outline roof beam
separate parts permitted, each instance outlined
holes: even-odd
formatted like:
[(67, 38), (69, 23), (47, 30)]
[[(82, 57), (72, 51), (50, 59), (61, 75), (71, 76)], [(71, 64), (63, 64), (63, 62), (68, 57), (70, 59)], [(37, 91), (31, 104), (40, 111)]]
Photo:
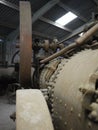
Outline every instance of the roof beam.
[(0, 26), (6, 27), (12, 29), (16, 29), (16, 26), (13, 25), (3, 21), (0, 21)]
[[(38, 32), (36, 31), (32, 31), (32, 33), (33, 35), (45, 38), (49, 39), (53, 39), (54, 37), (53, 36), (49, 36), (43, 33)], [(2, 26), (12, 29), (16, 29), (16, 27), (12, 25), (10, 25), (6, 23), (0, 22), (0, 26)], [(0, 38), (4, 38), (6, 36), (2, 37), (0, 35)]]
[(52, 40), (54, 37), (49, 35), (49, 36), (43, 33), (38, 32), (36, 31), (32, 31), (32, 33), (33, 35), (45, 38), (50, 39)]
[(52, 0), (50, 1), (36, 12), (33, 16), (32, 19), (32, 23), (33, 23), (44, 14), (49, 10), (55, 5), (60, 2), (58, 1), (60, 0)]
[[(58, 0), (52, 0), (50, 1), (41, 8), (36, 12), (35, 13), (32, 18), (32, 24), (36, 21), (44, 14), (49, 10), (60, 1)], [(7, 40), (8, 38), (11, 42), (16, 39), (19, 34), (19, 26), (17, 29), (8, 35)]]
[[(53, 0), (49, 2), (45, 5), (33, 15), (32, 20), (32, 24), (38, 19), (40, 19), (42, 21), (57, 27), (63, 30), (70, 32), (72, 32), (72, 30), (63, 26), (61, 26), (61, 25), (46, 18), (42, 17), (41, 16), (56, 4), (59, 3), (59, 0)], [(3, 2), (0, 2), (3, 4), (14, 9), (19, 11), (19, 7), (11, 3), (6, 1), (7, 0), (3, 0)], [(8, 37), (9, 40), (12, 36), (13, 39), (16, 39), (17, 36), (15, 35), (18, 34), (19, 30), (19, 28), (16, 29), (16, 30), (11, 33)]]
[(72, 9), (68, 7), (68, 6), (61, 2), (59, 2), (58, 5), (65, 10), (70, 11), (72, 12), (80, 18), (83, 22), (87, 22), (88, 20), (84, 17), (79, 14), (79, 13)]
[(65, 27), (59, 24), (48, 19), (43, 17), (38, 18), (42, 21), (52, 25), (59, 28), (69, 32), (72, 32), (72, 30)]
[[(53, 36), (49, 36), (43, 33), (38, 32), (36, 31), (32, 31), (32, 35), (33, 34), (37, 36), (45, 38), (51, 39), (55, 38)], [(14, 26), (11, 24), (7, 24), (6, 22), (4, 23), (5, 22), (0, 22), (0, 26), (2, 26), (12, 29), (16, 29), (16, 26)], [(2, 36), (2, 38), (3, 38), (3, 37)]]
[(16, 10), (19, 10), (19, 7), (12, 3), (5, 0), (0, 0), (0, 3), (6, 6)]

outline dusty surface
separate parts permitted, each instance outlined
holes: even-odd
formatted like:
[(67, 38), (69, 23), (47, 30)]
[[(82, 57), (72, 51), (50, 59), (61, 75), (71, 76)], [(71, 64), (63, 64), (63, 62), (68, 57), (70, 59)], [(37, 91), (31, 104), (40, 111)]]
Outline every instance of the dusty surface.
[(54, 114), (53, 120), (54, 118), (54, 124), (56, 128), (54, 129), (59, 130), (98, 130), (98, 124), (93, 121), (89, 120), (88, 115), (85, 110), (88, 109), (83, 106), (85, 106), (85, 102), (89, 104), (93, 102), (91, 101), (95, 102), (95, 99), (93, 99), (92, 95), (88, 97), (84, 98), (84, 96), (79, 90), (80, 88), (88, 90), (88, 91), (95, 90), (96, 86), (96, 81), (98, 68), (98, 49), (94, 50), (88, 49), (90, 50), (85, 49), (84, 51), (79, 52), (68, 59), (67, 63), (65, 59), (64, 59), (58, 67), (57, 71), (52, 77), (51, 82), (53, 79), (53, 83), (50, 83), (53, 85), (54, 89), (54, 102), (53, 106)]
[(40, 90), (32, 89), (27, 89), (23, 90), (18, 90), (17, 93), (16, 100), (17, 98), (16, 102), (17, 106), (16, 104), (16, 116), (17, 120), (16, 122), (17, 126), (17, 130), (54, 130), (53, 127), (51, 118), (47, 105), (43, 96)]
[(15, 110), (15, 105), (8, 104), (7, 98), (5, 97), (0, 97), (0, 130), (15, 130), (15, 122), (14, 122), (9, 118), (10, 114), (12, 114)]

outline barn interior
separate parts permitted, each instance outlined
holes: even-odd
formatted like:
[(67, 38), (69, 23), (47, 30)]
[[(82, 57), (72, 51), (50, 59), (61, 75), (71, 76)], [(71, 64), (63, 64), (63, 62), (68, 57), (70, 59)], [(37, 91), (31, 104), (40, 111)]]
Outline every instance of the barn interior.
[[(22, 1), (18, 0), (0, 0), (0, 130), (43, 130), (90, 130), (98, 130), (98, 81), (97, 63), (98, 46), (98, 0), (26, 0)], [(35, 117), (29, 118), (28, 114), (26, 115), (26, 110), (24, 115), (27, 120), (23, 120), (20, 116), (19, 112), (24, 110), (23, 107), (25, 104), (25, 109), (28, 108), (29, 109), (28, 105), (26, 106), (26, 102), (31, 103), (36, 106), (29, 110), (31, 115), (35, 114)], [(41, 118), (42, 122), (34, 123), (40, 118), (37, 118), (38, 111), (42, 114), (45, 119)], [(70, 114), (67, 114), (67, 110), (73, 113), (74, 110), (75, 115), (70, 118)], [(62, 106), (66, 106), (65, 100), (70, 107), (66, 110)], [(68, 63), (64, 62), (68, 62), (69, 65), (65, 68), (63, 66)], [(78, 122), (79, 119), (82, 123), (76, 123), (75, 120)], [(77, 109), (80, 102), (78, 114)], [(22, 95), (26, 95), (28, 97), (23, 97)], [(31, 114), (34, 109), (35, 113)], [(87, 81), (88, 81), (90, 85), (87, 85)], [(75, 100), (72, 99), (77, 96)], [(68, 83), (68, 89), (66, 86)], [(79, 91), (79, 97), (77, 91)], [(63, 17), (63, 20), (60, 19)], [(79, 103), (75, 103), (79, 101)], [(23, 105), (21, 103), (23, 101)], [(42, 103), (42, 107), (40, 106)], [(82, 114), (84, 115), (82, 118)]]

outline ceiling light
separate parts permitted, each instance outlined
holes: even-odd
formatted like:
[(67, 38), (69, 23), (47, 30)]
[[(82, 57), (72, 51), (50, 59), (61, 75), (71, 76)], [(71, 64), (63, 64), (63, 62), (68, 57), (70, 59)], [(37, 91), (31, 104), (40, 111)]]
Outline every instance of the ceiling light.
[(65, 25), (67, 24), (76, 18), (77, 18), (77, 16), (71, 12), (69, 12), (67, 13), (55, 21), (56, 22), (64, 26)]

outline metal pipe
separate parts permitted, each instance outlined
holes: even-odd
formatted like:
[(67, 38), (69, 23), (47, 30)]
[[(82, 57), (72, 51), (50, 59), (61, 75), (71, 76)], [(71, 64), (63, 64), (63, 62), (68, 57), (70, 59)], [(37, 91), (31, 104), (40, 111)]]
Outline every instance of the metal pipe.
[(14, 67), (4, 68), (5, 67), (0, 67), (0, 84), (8, 84), (16, 82), (16, 78), (14, 74), (15, 70), (14, 71)]
[(77, 45), (78, 43), (79, 45), (84, 43), (82, 42), (85, 42), (93, 35), (98, 31), (98, 22), (96, 25), (91, 28), (85, 33), (84, 34), (83, 36), (79, 38), (75, 41)]
[(13, 55), (11, 60), (11, 64), (15, 63), (14, 62), (14, 59), (16, 55), (21, 51), (19, 50), (17, 50)]
[(41, 64), (48, 62), (51, 60), (52, 60), (57, 57), (62, 55), (71, 49), (77, 47), (75, 46), (79, 46), (83, 44), (93, 35), (98, 31), (98, 23), (95, 25), (85, 33), (84, 34), (83, 36), (78, 38), (75, 42), (65, 48), (58, 52), (57, 52), (54, 54), (48, 57), (43, 60), (40, 61)]

